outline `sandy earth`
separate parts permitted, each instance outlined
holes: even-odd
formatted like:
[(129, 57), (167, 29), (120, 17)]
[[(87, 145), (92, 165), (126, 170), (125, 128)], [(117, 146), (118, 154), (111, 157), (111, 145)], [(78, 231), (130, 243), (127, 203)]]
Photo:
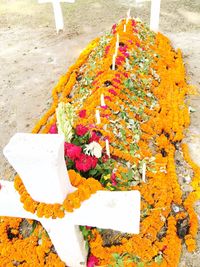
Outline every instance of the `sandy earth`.
[[(125, 15), (130, 6), (132, 16), (139, 17), (144, 21), (149, 22), (150, 2), (146, 1), (136, 5), (137, 0), (76, 0), (75, 4), (62, 3), (65, 23), (65, 31), (57, 35), (55, 29), (53, 13), (51, 4), (39, 4), (33, 0), (0, 0), (0, 7), (0, 119), (0, 127), (1, 131), (0, 140), (0, 179), (13, 179), (13, 172), (4, 159), (2, 153), (2, 149), (15, 132), (30, 132), (36, 122), (48, 107), (51, 100), (51, 90), (57, 84), (58, 79), (76, 59), (87, 43), (95, 37), (110, 29), (112, 25)], [(189, 82), (200, 88), (200, 80), (198, 76), (200, 72), (200, 0), (187, 1), (183, 0), (162, 0), (161, 9), (160, 31), (170, 37), (175, 47), (180, 47), (183, 51)], [(187, 133), (187, 142), (189, 142), (192, 156), (195, 161), (200, 164), (200, 96), (193, 96), (188, 99), (189, 105), (195, 108), (196, 112), (191, 114), (191, 126)], [(180, 267), (200, 267), (200, 251), (190, 255), (184, 248)], [(200, 234), (198, 235), (198, 243), (200, 249)], [(197, 207), (200, 213), (199, 203)]]

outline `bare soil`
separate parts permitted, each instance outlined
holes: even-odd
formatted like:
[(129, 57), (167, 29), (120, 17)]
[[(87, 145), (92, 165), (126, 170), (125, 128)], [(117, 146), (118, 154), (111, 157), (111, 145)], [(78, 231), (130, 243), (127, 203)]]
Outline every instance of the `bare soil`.
[[(51, 4), (39, 4), (33, 0), (0, 0), (0, 6), (0, 119), (0, 149), (0, 179), (12, 179), (14, 173), (2, 154), (2, 150), (13, 134), (17, 132), (30, 132), (36, 122), (48, 107), (51, 100), (51, 90), (56, 84), (60, 76), (66, 72), (68, 67), (73, 64), (83, 48), (95, 37), (110, 29), (113, 24), (126, 15), (127, 9), (131, 6), (131, 16), (138, 17), (149, 24), (150, 2), (146, 0), (140, 2), (135, 0), (76, 0), (75, 4), (62, 3), (65, 27), (62, 33), (56, 34), (53, 12)], [(161, 8), (160, 31), (170, 37), (175, 48), (182, 48), (189, 83), (193, 84), (200, 88), (200, 0), (162, 0)], [(188, 99), (188, 104), (197, 110), (191, 114), (191, 127), (186, 132), (186, 140), (189, 144), (192, 157), (200, 165), (200, 96), (193, 96)], [(184, 249), (179, 267), (200, 267), (200, 251), (190, 254)], [(200, 249), (200, 233), (197, 240)], [(200, 203), (196, 204), (199, 215)]]

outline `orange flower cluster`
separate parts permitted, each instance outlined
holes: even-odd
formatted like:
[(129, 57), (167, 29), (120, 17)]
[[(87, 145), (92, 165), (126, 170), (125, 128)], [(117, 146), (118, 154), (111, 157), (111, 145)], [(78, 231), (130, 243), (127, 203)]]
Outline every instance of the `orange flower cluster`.
[(82, 201), (87, 199), (98, 190), (103, 190), (102, 185), (96, 180), (92, 178), (86, 179), (84, 178), (73, 170), (69, 170), (68, 172), (71, 184), (78, 189), (75, 192), (68, 194), (62, 204), (51, 204), (41, 203), (33, 200), (27, 191), (20, 177), (16, 176), (14, 181), (15, 189), (19, 192), (20, 196), (20, 200), (23, 204), (25, 209), (30, 212), (35, 213), (36, 211), (37, 216), (40, 217), (51, 218), (49, 217), (56, 218), (61, 218), (65, 216), (65, 211), (71, 212), (75, 209), (80, 207)]
[[(186, 243), (189, 251), (194, 251), (196, 247), (195, 239), (197, 232), (198, 223), (196, 214), (194, 210), (194, 202), (200, 198), (200, 189), (199, 184), (200, 168), (190, 159), (187, 146), (180, 143), (184, 136), (184, 130), (190, 123), (188, 108), (184, 101), (185, 95), (191, 90), (186, 81), (184, 66), (180, 49), (176, 51), (172, 48), (168, 39), (160, 33), (155, 34), (139, 21), (131, 20), (121, 20), (119, 24), (114, 26), (110, 34), (94, 40), (83, 52), (77, 61), (60, 81), (53, 91), (53, 104), (49, 110), (38, 123), (33, 130), (34, 133), (47, 133), (52, 124), (56, 122), (55, 109), (60, 101), (71, 103), (77, 115), (74, 127), (79, 124), (90, 127), (91, 131), (99, 132), (103, 137), (99, 142), (105, 152), (105, 138), (109, 139), (111, 157), (114, 162), (113, 172), (116, 176), (117, 185), (114, 190), (139, 190), (141, 194), (141, 225), (139, 234), (122, 238), (120, 244), (108, 246), (104, 246), (102, 232), (97, 229), (92, 229), (92, 234), (89, 238), (90, 253), (98, 259), (98, 266), (117, 266), (112, 254), (116, 253), (122, 257), (124, 266), (134, 267), (139, 265), (136, 259), (144, 266), (178, 266), (181, 252), (182, 240)], [(86, 179), (82, 177), (74, 171), (70, 170), (69, 174), (72, 184), (78, 188), (75, 192), (67, 196), (62, 205), (50, 205), (36, 202), (30, 198), (18, 176), (14, 181), (26, 209), (33, 212), (37, 211), (38, 216), (55, 217), (64, 217), (64, 210), (71, 211), (76, 208), (93, 193), (102, 188), (101, 184), (92, 178)], [(10, 241), (0, 246), (0, 255), (2, 263), (10, 264), (15, 260), (27, 264), (31, 261), (27, 257), (34, 257), (40, 251), (38, 258), (41, 262), (46, 257), (46, 262), (52, 266), (61, 266), (55, 255), (50, 253), (47, 258), (33, 241), (31, 249), (32, 256), (26, 250), (27, 256), (19, 251), (17, 242), (20, 238), (23, 247), (27, 246), (29, 240), (18, 237), (12, 239), (12, 244), (16, 244), (14, 248), (21, 258), (9, 256), (7, 260), (7, 247)], [(192, 181), (193, 191), (187, 195), (182, 192), (177, 173), (175, 156), (177, 151), (183, 153), (184, 159), (190, 166), (194, 173)], [(3, 218), (0, 230), (0, 240), (9, 235), (5, 231), (12, 220)], [(115, 71), (112, 68), (112, 57), (116, 50), (116, 33), (120, 34), (119, 46), (117, 51)], [(101, 123), (96, 125), (95, 110), (100, 110)], [(145, 163), (146, 169), (146, 178), (142, 181), (142, 169)], [(82, 118), (78, 116), (81, 110), (85, 110), (86, 117)], [(102, 107), (100, 101), (103, 93), (106, 106)], [(15, 237), (19, 223), (12, 231)], [(184, 220), (186, 228), (179, 228)], [(126, 22), (126, 32), (123, 31)]]

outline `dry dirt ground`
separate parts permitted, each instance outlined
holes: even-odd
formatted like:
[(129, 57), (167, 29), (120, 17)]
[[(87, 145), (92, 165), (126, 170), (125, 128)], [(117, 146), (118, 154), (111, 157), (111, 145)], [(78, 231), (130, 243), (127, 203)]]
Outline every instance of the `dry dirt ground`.
[[(64, 32), (57, 35), (55, 29), (53, 13), (51, 4), (38, 4), (36, 0), (0, 0), (0, 119), (0, 146), (1, 150), (0, 161), (0, 179), (12, 179), (13, 173), (3, 157), (2, 150), (9, 139), (15, 132), (30, 132), (36, 122), (48, 107), (51, 100), (51, 91), (58, 79), (76, 59), (87, 43), (95, 37), (110, 29), (112, 25), (125, 15), (130, 6), (132, 16), (139, 17), (148, 24), (149, 19), (150, 1), (144, 1), (140, 4), (138, 0), (78, 0), (73, 4), (62, 3), (65, 25)], [(200, 88), (200, 80), (198, 76), (200, 72), (200, 0), (162, 0), (161, 8), (160, 31), (170, 37), (175, 48), (180, 47), (183, 51), (186, 68), (190, 83)], [(197, 110), (191, 116), (191, 126), (187, 133), (187, 138), (193, 159), (200, 165), (200, 96), (189, 97), (189, 104)], [(200, 251), (190, 255), (184, 248), (180, 267), (200, 267)], [(200, 249), (200, 234), (198, 235), (198, 243)], [(196, 208), (200, 211), (199, 203)]]

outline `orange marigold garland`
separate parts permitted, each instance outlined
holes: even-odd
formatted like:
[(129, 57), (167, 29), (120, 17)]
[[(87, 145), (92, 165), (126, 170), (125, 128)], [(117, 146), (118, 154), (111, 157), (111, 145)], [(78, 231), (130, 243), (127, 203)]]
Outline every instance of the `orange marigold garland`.
[(19, 193), (21, 195), (20, 200), (24, 205), (24, 209), (32, 213), (36, 213), (38, 217), (43, 217), (43, 216), (47, 218), (51, 217), (55, 219), (56, 217), (61, 218), (65, 215), (64, 211), (71, 212), (75, 209), (80, 207), (82, 201), (87, 199), (98, 190), (103, 190), (102, 185), (96, 180), (92, 178), (84, 179), (81, 175), (77, 173), (73, 170), (68, 170), (68, 174), (72, 185), (78, 189), (75, 192), (68, 194), (63, 203), (64, 204), (51, 204), (41, 203), (33, 200), (27, 191), (22, 181), (19, 176), (15, 177), (15, 188)]

